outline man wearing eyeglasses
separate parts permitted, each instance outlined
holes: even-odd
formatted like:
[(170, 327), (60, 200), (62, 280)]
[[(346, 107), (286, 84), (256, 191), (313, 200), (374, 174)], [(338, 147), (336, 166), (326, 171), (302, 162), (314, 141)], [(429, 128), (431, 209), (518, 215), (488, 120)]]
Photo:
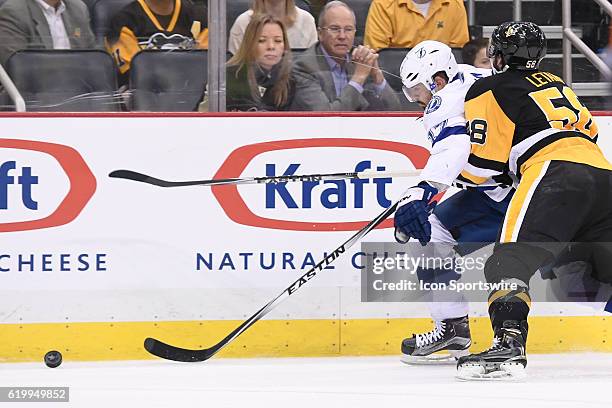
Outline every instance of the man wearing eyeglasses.
[(399, 102), (393, 91), (387, 83), (378, 65), (378, 54), (369, 48), (361, 45), (353, 48), (356, 29), (355, 15), (351, 8), (341, 1), (331, 1), (325, 5), (319, 16), (319, 42), (305, 51), (295, 63), (292, 74), (296, 87), (296, 93), (290, 110), (329, 111), (394, 110), (399, 110)]

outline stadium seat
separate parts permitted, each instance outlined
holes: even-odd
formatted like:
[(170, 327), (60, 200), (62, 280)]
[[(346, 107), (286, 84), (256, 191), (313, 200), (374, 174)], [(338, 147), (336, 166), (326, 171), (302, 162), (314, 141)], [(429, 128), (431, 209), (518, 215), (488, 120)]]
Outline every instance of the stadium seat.
[(463, 63), (462, 54), (462, 48), (451, 48), (452, 52), (455, 58), (457, 63), (459, 64)]
[(138, 53), (132, 61), (130, 72), (129, 85), (132, 92), (131, 104), (131, 110), (136, 111), (171, 112), (196, 111), (198, 104), (202, 101), (206, 87), (208, 70), (206, 50), (171, 51), (146, 50)]
[(91, 24), (94, 35), (99, 44), (103, 44), (104, 38), (109, 32), (111, 20), (115, 13), (116, 13), (128, 4), (135, 0), (98, 0), (94, 2), (93, 3), (91, 10)]
[(27, 110), (32, 111), (108, 112), (120, 110), (120, 104), (116, 96), (117, 84), (117, 76), (115, 63), (109, 54), (103, 51), (92, 50), (22, 50), (13, 54), (6, 63), (6, 70), (24, 99), (26, 103)]
[(365, 26), (368, 13), (371, 2), (371, 0), (345, 0), (344, 2), (352, 8), (355, 14), (356, 18), (356, 26), (357, 32), (355, 38), (355, 44), (362, 44), (365, 33)]
[(226, 11), (227, 31), (228, 33), (237, 17), (249, 9), (251, 4), (252, 4), (252, 0), (228, 0), (226, 4)]
[(227, 22), (227, 33), (231, 29), (239, 15), (240, 15), (249, 9), (253, 0), (227, 0), (227, 5), (225, 10)]
[(395, 92), (399, 100), (403, 110), (412, 111), (417, 111), (421, 110), (417, 104), (409, 102), (404, 95), (402, 91), (402, 83), (399, 74), (399, 68), (405, 56), (410, 49), (406, 48), (388, 48), (379, 50), (379, 65), (389, 85)]
[(382, 70), (385, 77), (390, 86), (396, 91), (401, 91), (402, 85), (401, 80), (399, 77), (399, 69), (402, 62), (407, 53), (411, 49), (405, 48), (387, 48), (379, 50), (379, 65)]

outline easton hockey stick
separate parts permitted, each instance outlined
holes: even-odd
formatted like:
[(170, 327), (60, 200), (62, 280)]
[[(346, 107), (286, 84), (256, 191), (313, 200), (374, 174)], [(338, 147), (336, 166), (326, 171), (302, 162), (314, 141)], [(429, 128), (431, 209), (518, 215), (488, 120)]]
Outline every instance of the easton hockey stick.
[(411, 177), (420, 175), (420, 170), (390, 172), (365, 171), (361, 172), (337, 173), (300, 175), (290, 175), (259, 177), (251, 177), (220, 179), (185, 181), (171, 181), (159, 179), (148, 175), (129, 170), (115, 170), (110, 173), (108, 177), (126, 179), (158, 186), (163, 187), (180, 187), (201, 185), (206, 186), (210, 186), (234, 184), (270, 184), (290, 182), (299, 182), (364, 178), (391, 177)]
[(205, 361), (213, 356), (268, 313), (284, 300), (293, 294), (328, 265), (337, 259), (340, 255), (344, 253), (362, 238), (380, 224), (394, 212), (397, 206), (398, 201), (385, 210), (331, 253), (300, 277), (275, 298), (268, 303), (253, 315), (241, 324), (218, 343), (209, 348), (199, 349), (195, 350), (182, 348), (174, 346), (153, 338), (147, 338), (144, 343), (144, 348), (150, 353), (154, 355), (165, 359), (184, 362), (200, 362)]

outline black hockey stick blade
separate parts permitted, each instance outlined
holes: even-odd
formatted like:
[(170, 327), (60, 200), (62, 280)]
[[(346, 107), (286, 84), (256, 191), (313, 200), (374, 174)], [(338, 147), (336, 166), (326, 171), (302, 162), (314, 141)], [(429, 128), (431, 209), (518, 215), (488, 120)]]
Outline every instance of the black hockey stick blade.
[(150, 353), (158, 357), (168, 360), (183, 362), (199, 362), (207, 360), (214, 355), (216, 351), (208, 349), (196, 350), (185, 349), (173, 346), (153, 338), (146, 338), (144, 344), (144, 348)]
[(141, 182), (161, 187), (180, 187), (202, 185), (213, 185), (232, 184), (239, 180), (234, 178), (227, 179), (205, 180), (181, 181), (169, 181), (160, 179), (141, 173), (129, 170), (115, 170), (110, 173), (108, 177), (114, 178), (118, 178)]
[(209, 348), (193, 350), (174, 346), (153, 338), (146, 338), (144, 344), (144, 348), (150, 353), (156, 356), (164, 359), (182, 362), (201, 362), (206, 361), (261, 318), (271, 310), (279, 301), (285, 293), (285, 291), (278, 296), (263, 307), (248, 319), (242, 323), (223, 339), (213, 346)]
[(381, 213), (364, 227), (340, 245), (337, 249), (320, 261), (306, 272), (275, 298), (269, 302), (252, 316), (242, 323), (215, 345), (209, 348), (194, 350), (177, 347), (152, 338), (147, 338), (144, 343), (144, 348), (150, 353), (161, 358), (175, 361), (186, 362), (199, 362), (206, 361), (227, 345), (272, 310), (281, 302), (290, 296), (298, 290), (311, 279), (316, 276), (318, 272), (323, 270), (362, 238), (379, 225), (394, 212), (398, 204), (397, 201)]

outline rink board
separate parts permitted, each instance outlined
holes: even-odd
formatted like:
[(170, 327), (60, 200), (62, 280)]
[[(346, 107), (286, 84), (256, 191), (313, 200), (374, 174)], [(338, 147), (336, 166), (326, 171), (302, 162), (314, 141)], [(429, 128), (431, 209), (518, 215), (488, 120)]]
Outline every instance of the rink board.
[[(37, 361), (48, 349), (59, 349), (70, 360), (147, 359), (141, 343), (148, 335), (187, 347), (205, 347), (215, 342), (299, 277), (305, 270), (363, 226), (415, 181), (408, 179), (379, 180), (366, 183), (339, 182), (316, 185), (288, 184), (286, 188), (261, 185), (210, 187), (163, 188), (107, 177), (112, 170), (130, 169), (168, 180), (186, 180), (270, 175), (360, 171), (371, 169), (419, 169), (425, 164), (427, 142), (419, 118), (410, 115), (257, 117), (239, 116), (133, 116), (2, 116), (0, 164), (6, 164), (0, 179), (0, 257), (0, 361)], [(360, 302), (360, 258), (358, 246), (350, 250), (220, 354), (228, 357), (398, 354), (400, 339), (430, 326), (424, 304)], [(533, 307), (529, 345), (531, 352), (612, 351), (612, 319), (578, 304), (541, 304)], [(471, 305), (476, 349), (487, 347), (491, 336), (485, 304)], [(612, 158), (612, 143), (604, 135), (612, 133), (612, 118), (600, 115), (600, 147)], [(365, 239), (378, 242), (392, 240), (391, 219)]]
[[(123, 360), (149, 359), (154, 358), (142, 348), (143, 338), (151, 336), (181, 347), (194, 348), (211, 347), (243, 321), (223, 320), (206, 321), (89, 323), (60, 324), (56, 323), (34, 324), (5, 324), (0, 328), (3, 340), (1, 360), (6, 362), (41, 361), (46, 352), (58, 348), (66, 361)], [(306, 320), (262, 320), (221, 351), (218, 356), (231, 358), (256, 357), (349, 356), (384, 355), (399, 355), (401, 341), (412, 333), (429, 331), (433, 325), (428, 318), (406, 318), (408, 319)], [(556, 353), (594, 351), (599, 352), (612, 352), (612, 318), (596, 316), (531, 316), (528, 349), (530, 353)], [(472, 352), (481, 351), (491, 346), (492, 333), (488, 316), (470, 319), (473, 341)]]

